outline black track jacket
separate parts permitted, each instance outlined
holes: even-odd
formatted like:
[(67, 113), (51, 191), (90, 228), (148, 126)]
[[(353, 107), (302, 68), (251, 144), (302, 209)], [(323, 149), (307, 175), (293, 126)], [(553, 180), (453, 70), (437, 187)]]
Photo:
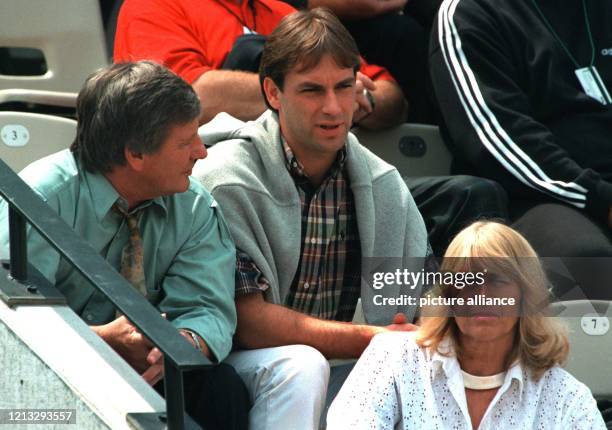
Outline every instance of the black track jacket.
[[(440, 8), (431, 38), (430, 68), (435, 91), (443, 116), (443, 131), (463, 171), (497, 180), (514, 197), (549, 196), (579, 208), (583, 208), (599, 220), (607, 219), (608, 208), (612, 205), (612, 105), (605, 106), (585, 94), (574, 72), (576, 68), (562, 47), (547, 28), (530, 0), (445, 0)], [(590, 66), (591, 50), (581, 0), (537, 0), (545, 16), (581, 67)], [(594, 63), (608, 89), (612, 94), (612, 0), (585, 0), (595, 46)]]

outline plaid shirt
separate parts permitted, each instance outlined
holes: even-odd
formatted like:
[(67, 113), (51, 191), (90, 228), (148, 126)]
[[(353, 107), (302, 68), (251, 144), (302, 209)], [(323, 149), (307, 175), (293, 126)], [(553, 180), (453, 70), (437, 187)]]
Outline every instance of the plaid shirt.
[[(360, 295), (361, 255), (354, 201), (345, 170), (346, 148), (339, 152), (336, 161), (321, 184), (318, 188), (312, 186), (301, 165), (283, 138), (282, 142), (285, 153), (287, 167), (295, 182), (300, 198), (302, 212), (301, 251), (297, 270), (285, 302), (286, 306), (300, 312), (324, 319), (344, 321), (351, 321)], [(236, 295), (262, 291), (268, 288), (269, 283), (246, 253), (238, 252), (236, 280)]]

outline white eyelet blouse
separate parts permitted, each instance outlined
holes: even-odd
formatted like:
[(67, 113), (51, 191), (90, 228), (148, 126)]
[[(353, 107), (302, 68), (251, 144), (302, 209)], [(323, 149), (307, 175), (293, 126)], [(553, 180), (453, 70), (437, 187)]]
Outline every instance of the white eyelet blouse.
[[(459, 363), (454, 356), (446, 357), (436, 353), (431, 354), (416, 345), (414, 333), (384, 333), (376, 336), (355, 366), (330, 408), (327, 419), (327, 430), (348, 429), (352, 430), (399, 429), (411, 430), (444, 429), (472, 429)], [(536, 383), (518, 363), (508, 370), (503, 384), (488, 407), (479, 426), (479, 430), (525, 429), (548, 429), (605, 430), (605, 425), (590, 390), (566, 371), (558, 367), (550, 368)]]

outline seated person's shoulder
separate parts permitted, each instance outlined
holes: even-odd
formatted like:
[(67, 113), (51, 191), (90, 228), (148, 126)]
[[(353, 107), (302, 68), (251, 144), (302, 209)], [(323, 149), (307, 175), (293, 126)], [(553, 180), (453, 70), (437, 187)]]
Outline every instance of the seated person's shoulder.
[(430, 373), (432, 366), (432, 355), (427, 350), (416, 343), (416, 332), (386, 332), (375, 336), (361, 358), (364, 365), (372, 369), (378, 369), (388, 375), (392, 375), (397, 385), (408, 385), (422, 388), (427, 385), (430, 378)]
[(374, 349), (378, 354), (386, 356), (393, 362), (401, 362), (407, 365), (426, 357), (425, 350), (416, 343), (416, 332), (405, 332), (393, 331), (378, 334), (373, 338), (368, 349)]
[(570, 401), (577, 397), (592, 397), (591, 391), (585, 384), (581, 382), (566, 370), (558, 366), (554, 366), (543, 374), (541, 378), (542, 389), (546, 392), (562, 394), (566, 401)]
[(604, 428), (604, 424), (591, 391), (585, 384), (581, 382), (568, 372), (560, 367), (555, 366), (544, 373), (539, 384), (535, 387), (541, 395), (539, 402), (545, 405), (554, 405), (554, 407), (547, 407), (546, 413), (564, 417), (565, 424), (579, 420), (581, 424), (580, 428)]
[(24, 168), (19, 175), (26, 183), (44, 199), (48, 199), (54, 196), (70, 190), (74, 187), (78, 187), (80, 179), (80, 171), (74, 158), (68, 149), (66, 149), (35, 161)]
[(188, 189), (184, 192), (174, 194), (162, 197), (168, 217), (172, 220), (171, 225), (186, 235), (190, 231), (207, 231), (210, 227), (218, 224), (223, 238), (229, 242), (231, 241), (229, 232), (226, 225), (221, 207), (211, 194), (197, 179), (190, 177), (189, 179), (190, 183)]
[(178, 193), (171, 196), (173, 198), (178, 201), (183, 202), (187, 204), (200, 204), (208, 206), (214, 205), (214, 199), (210, 192), (194, 177), (190, 176), (189, 179), (189, 186), (186, 192), (182, 193)]
[(175, 212), (184, 220), (191, 218), (196, 219), (206, 220), (213, 216), (216, 209), (219, 205), (208, 189), (204, 186), (194, 177), (189, 177), (189, 187), (185, 192), (177, 193), (163, 197), (167, 209), (170, 213)]
[(260, 176), (262, 169), (262, 165), (260, 161), (260, 156), (254, 147), (255, 143), (249, 140), (239, 139), (233, 139), (218, 143), (208, 151), (208, 156), (203, 160), (199, 160), (195, 165), (193, 171), (193, 176), (207, 189), (213, 193), (216, 187), (226, 185), (247, 185)]
[(481, 26), (496, 25), (497, 20), (502, 19), (508, 15), (508, 11), (514, 9), (514, 6), (508, 5), (506, 0), (462, 0), (453, 7), (451, 2), (443, 2), (440, 10), (442, 14), (442, 23), (451, 23), (458, 31), (479, 30)]
[(214, 145), (208, 151), (208, 156), (194, 165), (193, 175), (211, 191), (219, 185), (247, 185), (255, 183), (277, 161), (275, 156), (280, 150), (280, 140), (278, 148), (274, 147), (277, 136), (269, 132), (265, 127), (266, 115), (263, 115), (259, 120), (247, 123), (233, 122), (220, 123), (220, 127), (212, 124), (203, 126), (201, 136), (205, 143)]

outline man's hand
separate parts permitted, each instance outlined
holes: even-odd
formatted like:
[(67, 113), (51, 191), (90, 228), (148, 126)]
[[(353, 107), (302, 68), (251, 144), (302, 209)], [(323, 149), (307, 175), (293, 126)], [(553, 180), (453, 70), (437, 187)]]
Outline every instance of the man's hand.
[[(391, 127), (399, 124), (406, 120), (408, 106), (400, 87), (394, 82), (381, 79), (373, 81), (368, 77), (359, 72), (356, 74), (356, 102), (353, 122), (361, 128), (373, 130), (381, 129)], [(375, 102), (374, 110), (363, 89), (367, 89)]]
[(355, 90), (356, 91), (355, 108), (353, 116), (353, 122), (358, 123), (373, 112), (373, 107), (366, 95), (366, 91), (373, 92), (376, 88), (376, 84), (368, 77), (360, 72), (357, 72)]
[(164, 372), (164, 356), (158, 348), (154, 347), (147, 356), (146, 361), (150, 365), (141, 375), (149, 385), (153, 386), (163, 378)]
[(397, 313), (394, 317), (391, 324), (384, 327), (371, 326), (374, 331), (374, 333), (372, 337), (377, 334), (392, 331), (415, 331), (419, 329), (419, 326), (407, 322), (406, 316), (402, 313)]
[[(152, 348), (146, 359), (149, 366), (141, 375), (152, 387), (163, 378), (164, 372), (164, 357), (158, 348)], [(184, 330), (179, 330), (179, 333), (186, 339), (196, 348), (197, 348), (192, 337)]]
[(419, 329), (418, 326), (407, 322), (407, 319), (404, 313), (397, 313), (394, 317), (391, 324), (385, 327), (389, 331), (414, 331)]
[[(160, 350), (151, 343), (147, 338), (143, 336), (129, 320), (124, 316), (122, 316), (107, 324), (99, 326), (91, 326), (91, 329), (95, 332), (124, 359), (152, 386), (161, 380), (164, 375), (164, 357)], [(200, 340), (200, 348), (207, 357), (211, 358), (211, 354), (204, 340)], [(179, 330), (180, 334), (184, 337), (195, 347), (192, 337), (183, 330)], [(161, 316), (166, 318), (166, 313)]]
[(144, 372), (150, 365), (147, 359), (154, 348), (151, 342), (139, 332), (133, 324), (124, 316), (121, 316), (108, 324), (90, 327), (139, 373)]

